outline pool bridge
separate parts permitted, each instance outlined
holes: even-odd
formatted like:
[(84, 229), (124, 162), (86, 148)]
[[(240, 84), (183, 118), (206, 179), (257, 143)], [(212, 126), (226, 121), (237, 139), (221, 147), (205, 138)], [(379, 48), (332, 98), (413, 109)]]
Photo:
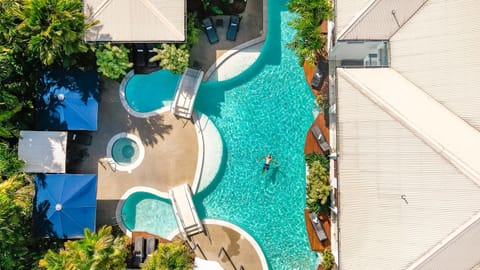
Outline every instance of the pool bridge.
[(200, 233), (204, 231), (204, 227), (200, 220), (193, 203), (191, 190), (189, 184), (184, 184), (173, 188), (169, 190), (169, 194), (179, 230), (185, 240), (189, 239), (192, 236), (196, 234)]
[(188, 68), (187, 68), (178, 84), (174, 100), (171, 106), (171, 111), (174, 115), (185, 118), (191, 118), (196, 97), (198, 89), (203, 78), (204, 71)]

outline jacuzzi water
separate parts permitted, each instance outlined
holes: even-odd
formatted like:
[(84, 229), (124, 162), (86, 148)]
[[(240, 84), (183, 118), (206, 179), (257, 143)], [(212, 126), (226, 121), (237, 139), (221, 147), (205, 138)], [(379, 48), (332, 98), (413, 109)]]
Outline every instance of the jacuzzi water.
[(120, 165), (128, 165), (135, 162), (138, 159), (140, 152), (138, 144), (132, 139), (125, 137), (117, 139), (114, 143), (112, 147), (112, 157), (114, 161)]

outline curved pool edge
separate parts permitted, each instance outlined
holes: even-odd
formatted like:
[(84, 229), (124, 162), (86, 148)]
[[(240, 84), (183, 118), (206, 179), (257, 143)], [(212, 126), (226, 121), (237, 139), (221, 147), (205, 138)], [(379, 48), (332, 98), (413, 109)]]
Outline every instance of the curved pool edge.
[(165, 106), (153, 111), (149, 112), (138, 112), (131, 108), (126, 99), (126, 86), (128, 82), (135, 74), (134, 75), (134, 70), (132, 70), (126, 74), (119, 86), (119, 95), (121, 103), (125, 110), (130, 114), (135, 117), (140, 118), (146, 118), (164, 113), (170, 111), (170, 106)]
[(223, 143), (219, 131), (207, 115), (200, 112), (194, 111), (192, 117), (197, 135), (198, 149), (198, 154), (196, 170), (192, 185), (192, 193), (195, 194), (201, 191), (211, 184), (220, 169), (223, 157)]
[[(106, 156), (109, 163), (112, 162), (115, 164), (115, 170), (120, 171), (125, 171), (130, 173), (142, 163), (145, 156), (145, 149), (141, 140), (139, 137), (133, 134), (125, 132), (121, 132), (116, 134), (108, 141), (106, 151)], [(122, 165), (116, 162), (112, 155), (112, 149), (115, 142), (121, 138), (128, 138), (134, 141), (138, 145), (139, 149), (139, 155), (137, 159), (132, 163), (128, 165)]]
[(263, 0), (263, 27), (261, 36), (248, 41), (238, 45), (231, 49), (226, 52), (209, 67), (204, 76), (204, 81), (207, 81), (216, 70), (221, 67), (224, 62), (234, 55), (249, 47), (253, 46), (259, 43), (264, 42), (266, 38), (266, 34), (268, 30), (268, 0)]
[[(235, 231), (240, 234), (240, 236), (244, 238), (252, 245), (260, 259), (262, 267), (262, 270), (269, 270), (267, 261), (265, 255), (256, 240), (248, 233), (240, 227), (232, 223), (225, 221), (217, 219), (201, 219), (202, 223), (208, 225), (208, 224), (221, 226), (226, 227), (230, 229)], [(178, 235), (179, 233), (178, 229), (174, 231), (166, 238), (171, 241), (172, 241), (174, 237)]]
[(115, 212), (115, 217), (116, 223), (123, 232), (130, 238), (132, 237), (132, 231), (129, 230), (124, 224), (122, 218), (121, 210), (122, 210), (124, 203), (129, 196), (135, 193), (140, 192), (145, 192), (150, 193), (159, 197), (170, 200), (168, 196), (168, 193), (157, 190), (157, 189), (145, 186), (137, 186), (127, 190), (121, 197), (118, 203), (117, 204)]

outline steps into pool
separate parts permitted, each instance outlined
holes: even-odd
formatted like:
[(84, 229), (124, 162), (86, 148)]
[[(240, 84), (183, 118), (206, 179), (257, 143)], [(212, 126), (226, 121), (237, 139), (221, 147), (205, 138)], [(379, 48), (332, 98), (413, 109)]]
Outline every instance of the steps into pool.
[(199, 233), (204, 232), (204, 228), (199, 218), (192, 200), (192, 193), (189, 184), (184, 184), (173, 188), (169, 190), (169, 194), (179, 230), (182, 235), (184, 239), (189, 239), (189, 237)]
[(196, 97), (198, 89), (203, 78), (204, 74), (202, 70), (198, 70), (190, 68), (187, 68), (178, 84), (174, 100), (171, 106), (171, 111), (174, 115), (185, 118), (191, 118)]

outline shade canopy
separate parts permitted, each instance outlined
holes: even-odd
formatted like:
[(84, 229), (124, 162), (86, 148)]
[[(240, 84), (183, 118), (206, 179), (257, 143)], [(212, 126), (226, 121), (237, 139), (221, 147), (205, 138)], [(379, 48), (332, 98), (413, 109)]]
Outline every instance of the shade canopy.
[(18, 150), (18, 157), (25, 162), (24, 167), (21, 169), (25, 172), (42, 173), (64, 173), (66, 168), (66, 156), (67, 132), (43, 131), (20, 131)]
[(98, 101), (99, 96), (98, 77), (98, 73), (94, 71), (68, 70), (46, 71), (41, 78), (37, 94), (36, 117), (37, 115), (37, 128), (41, 130), (97, 130)]
[(36, 187), (35, 206), (34, 213), (35, 231), (37, 235), (44, 236), (62, 238), (79, 238), (84, 236), (84, 229), (87, 228), (91, 231), (95, 231), (96, 205), (97, 176), (93, 174), (37, 174), (35, 178)]

